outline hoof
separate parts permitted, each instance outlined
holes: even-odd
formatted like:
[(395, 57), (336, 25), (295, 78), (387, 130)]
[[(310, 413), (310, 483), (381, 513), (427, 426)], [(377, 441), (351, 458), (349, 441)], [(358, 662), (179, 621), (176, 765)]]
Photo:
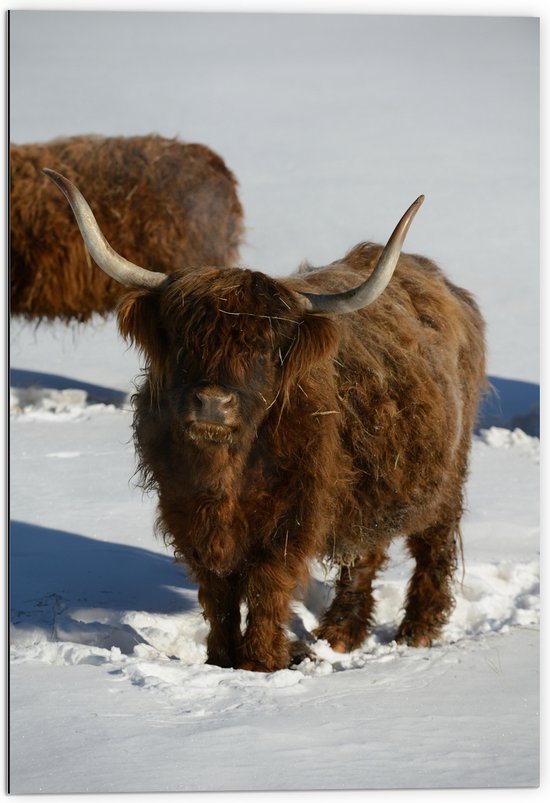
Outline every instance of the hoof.
[(407, 642), (408, 646), (420, 648), (430, 648), (432, 645), (432, 639), (427, 636), (415, 636), (408, 639)]
[(233, 664), (232, 660), (226, 656), (209, 656), (206, 661), (206, 665), (217, 666), (221, 668), (232, 668)]
[(316, 657), (305, 641), (301, 640), (291, 642), (290, 647), (291, 659), (290, 657), (289, 667), (297, 666), (305, 660), (308, 659), (315, 662)]
[(342, 639), (337, 639), (332, 642), (329, 642), (331, 649), (336, 652), (341, 653), (346, 653), (350, 651), (348, 646)]
[(268, 669), (265, 665), (258, 662), (249, 660), (250, 661), (244, 661), (238, 664), (236, 668), (247, 671), (268, 673), (275, 670)]
[(424, 634), (406, 633), (399, 633), (396, 638), (396, 642), (399, 644), (404, 644), (411, 647), (420, 648), (430, 648), (432, 645), (432, 638), (429, 636)]
[(269, 664), (270, 665), (251, 659), (247, 659), (239, 662), (234, 668), (253, 672), (272, 673), (283, 669), (287, 669), (289, 665), (289, 661), (279, 664), (274, 662)]
[(355, 647), (347, 638), (341, 636), (341, 631), (336, 628), (318, 628), (313, 631), (313, 635), (319, 640), (323, 640), (327, 641), (332, 650), (339, 653), (349, 653), (359, 645), (358, 643)]

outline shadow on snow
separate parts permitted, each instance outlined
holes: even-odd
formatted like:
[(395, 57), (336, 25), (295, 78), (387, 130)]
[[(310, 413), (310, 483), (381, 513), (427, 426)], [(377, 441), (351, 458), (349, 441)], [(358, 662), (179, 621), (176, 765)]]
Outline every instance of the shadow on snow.
[(496, 426), (511, 429), (520, 428), (528, 435), (540, 437), (540, 388), (538, 384), (519, 380), (515, 380), (492, 376), (488, 377), (491, 388), (483, 400), (478, 418), (478, 429)]
[(179, 613), (197, 608), (195, 585), (185, 577), (182, 567), (175, 564), (171, 558), (140, 548), (101, 541), (77, 534), (12, 520), (10, 528), (10, 621), (16, 630), (36, 631), (50, 640), (72, 641), (106, 648), (119, 647), (123, 653), (130, 653), (136, 644), (146, 640), (122, 620), (125, 611), (139, 611), (154, 614), (170, 614)]

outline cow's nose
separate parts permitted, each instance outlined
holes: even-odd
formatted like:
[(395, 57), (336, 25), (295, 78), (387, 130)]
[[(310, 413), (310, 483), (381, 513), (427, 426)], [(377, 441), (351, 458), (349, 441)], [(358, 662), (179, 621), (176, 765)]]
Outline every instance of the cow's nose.
[(195, 396), (197, 403), (197, 412), (201, 420), (223, 423), (234, 408), (236, 404), (236, 398), (235, 394), (230, 392), (211, 389), (203, 389), (195, 392)]

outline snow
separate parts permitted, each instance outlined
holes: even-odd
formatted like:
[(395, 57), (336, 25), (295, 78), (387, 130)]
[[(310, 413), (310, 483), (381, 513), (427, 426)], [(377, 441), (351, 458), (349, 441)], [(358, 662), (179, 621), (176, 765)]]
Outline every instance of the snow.
[[(291, 271), (306, 256), (316, 263), (332, 261), (359, 240), (385, 238), (408, 203), (422, 191), (428, 199), (412, 228), (406, 247), (437, 259), (454, 280), (476, 293), (488, 322), (489, 372), (501, 398), (488, 402), (474, 441), (463, 532), (465, 562), (456, 579), (456, 607), (440, 641), (429, 650), (400, 647), (393, 641), (412, 564), (400, 542), (393, 544), (391, 564), (377, 581), (377, 625), (360, 649), (348, 655), (335, 654), (325, 642), (314, 644), (315, 659), (270, 675), (205, 666), (206, 625), (199, 609), (196, 588), (154, 534), (155, 500), (135, 488), (130, 396), (139, 358), (121, 342), (113, 319), (80, 326), (11, 324), (10, 461), (11, 791), (40, 793), (533, 787), (539, 779), (539, 542), (537, 128), (537, 25), (532, 19), (203, 15), (141, 15), (16, 12), (11, 19), (11, 139), (17, 143), (82, 132), (179, 134), (217, 149), (239, 176), (248, 229), (243, 261), (278, 276)], [(311, 584), (294, 604), (293, 639), (314, 628), (330, 594), (330, 572), (314, 563)], [(513, 266), (522, 263), (520, 294)]]

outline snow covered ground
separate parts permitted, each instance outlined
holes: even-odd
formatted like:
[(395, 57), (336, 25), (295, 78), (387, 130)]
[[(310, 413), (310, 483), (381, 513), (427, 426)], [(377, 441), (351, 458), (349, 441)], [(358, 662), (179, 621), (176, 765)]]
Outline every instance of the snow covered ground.
[[(138, 358), (121, 343), (113, 320), (73, 328), (11, 324), (11, 680), (10, 705), (11, 789), (16, 793), (375, 789), (536, 786), (538, 782), (539, 514), (538, 367), (537, 25), (532, 19), (152, 15), (19, 13), (12, 15), (11, 140), (21, 142), (89, 131), (130, 134), (152, 131), (204, 142), (220, 152), (239, 176), (248, 229), (242, 261), (278, 276), (293, 269), (304, 256), (317, 263), (330, 261), (363, 238), (384, 239), (408, 203), (422, 191), (429, 197), (410, 233), (408, 248), (439, 260), (454, 280), (476, 292), (489, 324), (489, 370), (501, 399), (485, 410), (485, 426), (474, 439), (464, 531), (465, 567), (456, 582), (457, 607), (440, 643), (429, 650), (399, 647), (392, 641), (411, 564), (397, 542), (390, 567), (377, 581), (378, 624), (361, 649), (345, 657), (318, 643), (315, 660), (268, 676), (204, 666), (206, 630), (194, 587), (153, 534), (155, 500), (132, 487), (134, 464), (128, 394), (139, 369)], [(313, 565), (311, 586), (295, 605), (294, 634), (313, 628), (330, 592), (322, 565)]]
[[(12, 690), (11, 739), (13, 792), (97, 792), (244, 789), (309, 789), (450, 786), (522, 786), (537, 783), (538, 558), (538, 439), (495, 427), (475, 439), (465, 532), (466, 566), (457, 588), (457, 607), (440, 643), (430, 651), (398, 647), (392, 640), (411, 564), (396, 546), (391, 567), (378, 581), (379, 624), (362, 649), (343, 657), (321, 644), (315, 649), (319, 660), (268, 676), (204, 666), (206, 629), (193, 586), (151, 535), (155, 503), (127, 486), (134, 458), (129, 440), (130, 412), (113, 404), (85, 403), (84, 390), (14, 392), (12, 404)], [(327, 594), (322, 566), (314, 566), (312, 586), (295, 608), (294, 633), (313, 629)], [(110, 769), (97, 774), (91, 769), (98, 764)]]

